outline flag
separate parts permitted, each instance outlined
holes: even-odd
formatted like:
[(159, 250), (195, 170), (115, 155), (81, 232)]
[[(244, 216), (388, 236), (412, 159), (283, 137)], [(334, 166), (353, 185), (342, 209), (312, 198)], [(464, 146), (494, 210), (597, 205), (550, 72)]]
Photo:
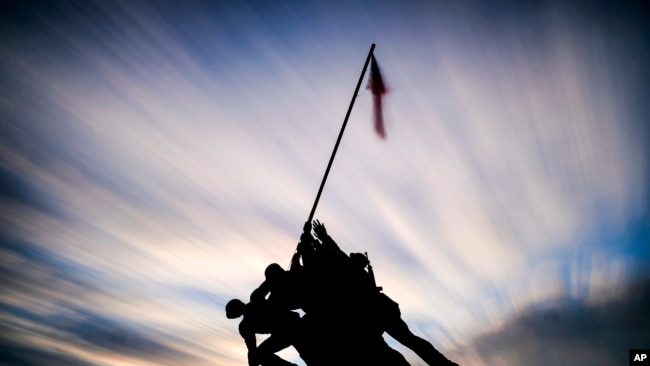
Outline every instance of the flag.
[(382, 104), (382, 95), (386, 93), (387, 91), (382, 78), (379, 67), (373, 54), (371, 58), (370, 74), (367, 87), (373, 95), (374, 115), (374, 126), (375, 130), (380, 137), (384, 139), (386, 135), (383, 121)]

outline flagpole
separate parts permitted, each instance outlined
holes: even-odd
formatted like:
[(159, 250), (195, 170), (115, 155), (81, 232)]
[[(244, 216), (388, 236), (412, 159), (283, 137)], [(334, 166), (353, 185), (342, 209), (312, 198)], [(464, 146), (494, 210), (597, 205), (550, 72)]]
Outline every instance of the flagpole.
[(311, 224), (312, 220), (326, 181), (335, 156), (350, 115), (362, 82), (364, 78), (366, 71), (376, 45), (373, 43), (370, 48), (368, 55), (365, 61), (363, 69), (357, 84), (348, 109), (342, 126), (325, 172), (318, 191), (306, 224)]

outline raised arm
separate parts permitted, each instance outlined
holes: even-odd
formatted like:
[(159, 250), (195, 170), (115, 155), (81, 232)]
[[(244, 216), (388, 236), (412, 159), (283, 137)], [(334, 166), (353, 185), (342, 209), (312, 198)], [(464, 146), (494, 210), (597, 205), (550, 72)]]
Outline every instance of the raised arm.
[(345, 254), (336, 243), (329, 235), (324, 225), (318, 220), (314, 220), (313, 225), (314, 233), (317, 239), (318, 239), (322, 242), (323, 246), (335, 252)]
[(256, 303), (265, 300), (267, 295), (270, 293), (271, 289), (270, 284), (265, 280), (260, 286), (251, 293), (250, 298), (250, 302), (252, 303)]
[(256, 356), (256, 351), (257, 349), (255, 332), (250, 328), (245, 319), (240, 323), (239, 330), (240, 335), (243, 337), (248, 350), (247, 358), (248, 356), (248, 366), (260, 366)]
[(292, 272), (300, 271), (302, 266), (300, 262), (300, 258), (301, 256), (299, 252), (297, 250), (292, 257), (289, 271)]

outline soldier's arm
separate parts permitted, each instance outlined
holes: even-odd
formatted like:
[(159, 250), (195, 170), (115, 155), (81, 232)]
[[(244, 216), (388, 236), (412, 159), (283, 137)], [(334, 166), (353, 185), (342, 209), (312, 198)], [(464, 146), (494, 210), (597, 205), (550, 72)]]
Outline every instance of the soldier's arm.
[(240, 324), (239, 329), (239, 333), (243, 338), (247, 347), (248, 351), (248, 366), (259, 366), (259, 362), (257, 361), (256, 354), (256, 349), (257, 349), (255, 332), (251, 329), (248, 323), (244, 319)]
[(300, 262), (300, 253), (296, 252), (292, 257), (291, 261), (291, 265), (289, 271), (292, 272), (300, 271), (302, 267), (301, 263)]
[(329, 235), (324, 225), (317, 220), (314, 220), (314, 231), (315, 235), (321, 242), (323, 246), (336, 253), (340, 253), (345, 254), (334, 240)]
[(257, 302), (264, 301), (271, 290), (269, 285), (266, 280), (265, 280), (260, 286), (251, 293), (250, 298), (250, 302)]

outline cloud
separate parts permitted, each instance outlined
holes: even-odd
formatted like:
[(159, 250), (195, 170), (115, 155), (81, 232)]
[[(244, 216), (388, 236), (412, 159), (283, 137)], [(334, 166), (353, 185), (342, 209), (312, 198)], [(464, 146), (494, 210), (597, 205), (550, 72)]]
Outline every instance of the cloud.
[[(7, 351), (7, 362), (36, 362), (39, 358), (53, 354), (52, 362), (77, 359), (74, 364), (93, 364), (97, 361), (110, 362), (120, 359), (130, 359), (135, 362), (162, 364), (176, 364), (183, 363), (204, 364), (218, 353), (184, 338), (197, 330), (176, 328), (176, 332), (169, 332), (164, 322), (156, 321), (156, 317), (169, 318), (167, 311), (178, 314), (184, 307), (201, 308), (197, 303), (205, 303), (203, 311), (221, 313), (225, 300), (210, 293), (204, 293), (193, 287), (190, 295), (185, 291), (175, 291), (177, 295), (185, 298), (177, 309), (167, 309), (146, 296), (139, 296), (123, 283), (116, 283), (100, 275), (96, 270), (67, 262), (56, 255), (27, 243), (14, 244), (5, 241), (2, 246), (2, 260), (0, 270), (5, 281), (0, 299), (0, 322), (4, 327), (2, 345)], [(21, 356), (22, 351), (34, 348), (34, 352), (29, 356)], [(175, 292), (168, 288), (168, 293)], [(189, 321), (188, 317), (180, 318)]]
[(11, 366), (27, 366), (50, 365), (90, 366), (97, 366), (101, 364), (99, 363), (84, 360), (76, 357), (68, 353), (64, 353), (53, 350), (44, 349), (28, 343), (27, 344), (15, 343), (3, 336), (0, 340), (0, 360), (4, 365)]
[[(232, 297), (245, 298), (263, 278), (263, 269), (271, 262), (287, 264), (311, 205), (370, 42), (377, 42), (376, 55), (392, 88), (387, 100), (388, 139), (380, 142), (372, 132), (370, 99), (361, 91), (316, 213), (345, 251), (369, 252), (380, 284), (400, 304), (405, 318), (438, 346), (457, 350), (478, 332), (495, 329), (532, 306), (542, 306), (566, 297), (587, 309), (615, 297), (619, 287), (636, 277), (646, 242), (629, 234), (643, 224), (647, 207), (648, 158), (646, 118), (630, 100), (643, 100), (641, 82), (647, 57), (635, 26), (602, 14), (589, 18), (551, 4), (505, 10), (459, 5), (450, 7), (408, 4), (263, 6), (256, 4), (116, 4), (88, 3), (50, 5), (46, 11), (28, 4), (4, 27), (0, 67), (2, 121), (0, 139), (0, 230), (4, 238), (0, 269), (7, 279), (0, 299), (6, 307), (2, 323), (41, 334), (37, 348), (73, 355), (88, 362), (120, 363), (105, 345), (119, 349), (135, 363), (146, 363), (146, 352), (221, 364), (242, 361), (246, 354), (235, 324), (223, 317), (223, 304)], [(83, 354), (80, 338), (86, 338), (94, 354)], [(52, 343), (61, 332), (71, 344)], [(59, 314), (66, 323), (57, 325), (51, 314)], [(27, 337), (14, 347), (32, 347)], [(133, 350), (122, 342), (133, 339)]]
[(596, 365), (626, 364), (628, 360), (628, 349), (645, 348), (650, 341), (650, 322), (647, 317), (647, 309), (650, 305), (650, 279), (645, 279), (627, 288), (624, 295), (599, 304), (589, 304), (581, 300), (565, 298), (544, 307), (532, 307), (525, 309), (501, 326), (474, 339), (466, 349), (465, 357), (480, 364), (493, 365), (511, 365), (524, 364), (533, 366), (570, 363)]
[(35, 339), (55, 338), (57, 343), (82, 349), (94, 353), (110, 353), (136, 359), (158, 360), (160, 362), (166, 359), (188, 359), (188, 355), (154, 340), (165, 337), (151, 330), (137, 330), (133, 324), (129, 325), (89, 311), (84, 309), (67, 306), (63, 312), (49, 314), (37, 313), (25, 309), (4, 305), (2, 310), (5, 316), (10, 315), (13, 323), (32, 324), (31, 332), (27, 333), (13, 330), (5, 333), (5, 337), (26, 340), (30, 338)]

